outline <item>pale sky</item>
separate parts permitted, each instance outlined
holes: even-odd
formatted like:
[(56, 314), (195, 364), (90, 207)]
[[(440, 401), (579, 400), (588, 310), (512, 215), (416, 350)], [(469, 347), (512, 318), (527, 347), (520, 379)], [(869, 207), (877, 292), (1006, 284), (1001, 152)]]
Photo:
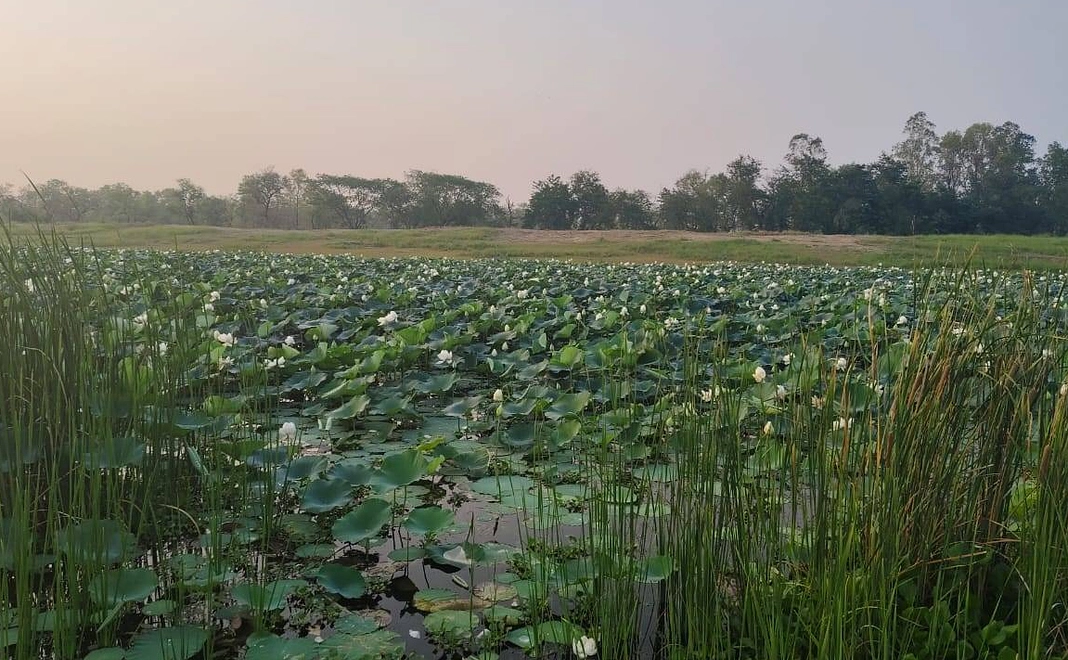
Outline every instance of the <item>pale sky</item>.
[(777, 167), (792, 135), (803, 132), (822, 137), (833, 162), (870, 162), (897, 141), (907, 116), (923, 109), (942, 131), (981, 121), (1013, 121), (1038, 138), (1040, 153), (1050, 141), (1068, 142), (1068, 0), (387, 0), (381, 3), (352, 0), (0, 0), (0, 181), (22, 184), (22, 170), (35, 179), (59, 178), (89, 188), (120, 180), (140, 189), (159, 189), (187, 176), (214, 193), (232, 193), (243, 174), (263, 168), (401, 178), (409, 168), (454, 173), (494, 183), (515, 202), (525, 201), (536, 178), (593, 168), (609, 187), (644, 188), (654, 195), (690, 168), (717, 171), (741, 152)]

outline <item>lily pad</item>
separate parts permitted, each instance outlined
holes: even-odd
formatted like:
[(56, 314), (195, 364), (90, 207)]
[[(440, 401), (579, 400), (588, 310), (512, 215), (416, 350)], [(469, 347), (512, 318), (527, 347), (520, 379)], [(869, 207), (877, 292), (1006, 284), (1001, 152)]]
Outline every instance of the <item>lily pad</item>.
[(341, 595), (345, 598), (354, 599), (358, 598), (366, 592), (366, 582), (361, 572), (353, 568), (338, 564), (326, 564), (320, 568), (317, 574), (317, 578), (321, 586), (327, 591)]
[(202, 628), (191, 626), (177, 626), (146, 631), (135, 637), (129, 650), (126, 655), (126, 660), (188, 660), (198, 654), (207, 642), (209, 635), (208, 631)]
[(110, 608), (118, 604), (144, 600), (158, 587), (158, 578), (152, 570), (143, 568), (137, 568), (129, 569), (121, 568), (110, 570), (97, 576), (89, 582), (88, 589), (90, 597), (94, 603)]
[(336, 521), (332, 528), (333, 535), (338, 540), (350, 543), (358, 543), (374, 537), (392, 518), (392, 508), (390, 503), (384, 500), (376, 498), (371, 498), (362, 503), (352, 511)]
[(403, 524), (408, 531), (417, 535), (437, 534), (448, 528), (454, 522), (455, 514), (438, 506), (423, 506), (415, 509), (409, 513)]
[(318, 479), (309, 483), (302, 494), (301, 503), (302, 510), (312, 513), (323, 513), (345, 505), (352, 500), (352, 486), (345, 480), (341, 478), (331, 478), (329, 479)]

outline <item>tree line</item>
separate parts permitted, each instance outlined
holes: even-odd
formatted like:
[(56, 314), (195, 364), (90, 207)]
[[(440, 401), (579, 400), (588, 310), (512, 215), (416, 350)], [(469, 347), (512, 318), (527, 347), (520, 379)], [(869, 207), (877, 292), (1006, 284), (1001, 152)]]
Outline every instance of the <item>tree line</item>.
[(402, 180), (333, 174), (310, 176), (300, 168), (284, 174), (269, 168), (244, 176), (234, 195), (213, 196), (189, 179), (179, 179), (173, 187), (157, 191), (139, 191), (120, 183), (89, 190), (55, 179), (18, 188), (0, 185), (0, 220), (29, 221), (150, 223), (305, 229), (382, 227), (405, 228), (452, 226), (518, 226), (543, 229), (673, 229), (697, 231), (745, 230), (896, 234), (947, 233), (1035, 233), (1068, 234), (1068, 149), (1054, 141), (1040, 157), (1035, 152), (1035, 138), (1010, 121), (999, 125), (980, 123), (939, 134), (923, 111), (907, 119), (901, 140), (871, 164), (831, 165), (821, 138), (802, 133), (791, 138), (783, 162), (771, 170), (749, 155), (740, 155), (720, 173), (689, 171), (654, 197), (643, 190), (609, 189), (595, 171), (579, 171), (566, 178), (554, 174), (535, 182), (529, 202), (515, 206), (494, 185), (455, 175), (412, 170)]

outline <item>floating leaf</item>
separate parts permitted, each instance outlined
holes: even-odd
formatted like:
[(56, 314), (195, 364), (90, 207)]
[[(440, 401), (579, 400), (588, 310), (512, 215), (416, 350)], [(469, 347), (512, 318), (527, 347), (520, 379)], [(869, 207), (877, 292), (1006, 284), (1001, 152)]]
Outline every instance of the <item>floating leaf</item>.
[(121, 568), (107, 571), (94, 577), (88, 585), (88, 592), (94, 603), (109, 608), (121, 603), (126, 603), (142, 600), (148, 597), (158, 587), (158, 578), (152, 570), (144, 568), (135, 568), (131, 569)]
[(436, 506), (426, 506), (417, 508), (410, 512), (403, 524), (406, 529), (415, 535), (437, 534), (449, 527), (455, 519), (454, 512)]
[(360, 394), (352, 397), (349, 401), (337, 408), (328, 412), (326, 415), (328, 422), (337, 419), (351, 419), (359, 415), (364, 412), (370, 403), (370, 398), (365, 394)]
[(318, 479), (309, 483), (302, 494), (301, 505), (303, 510), (312, 513), (323, 513), (345, 505), (352, 500), (352, 487), (346, 480), (339, 478)]
[(577, 415), (587, 406), (592, 394), (588, 391), (582, 391), (577, 393), (570, 393), (562, 395), (555, 400), (546, 411), (545, 415), (547, 419), (556, 420), (565, 417)]
[(132, 437), (119, 437), (103, 443), (83, 455), (83, 465), (90, 469), (106, 469), (126, 467), (140, 464), (144, 456), (145, 444)]
[(497, 476), (488, 476), (471, 483), (471, 490), (477, 493), (499, 497), (504, 494), (527, 491), (535, 485), (531, 478), (517, 475), (499, 475)]
[(376, 498), (372, 498), (367, 500), (350, 512), (335, 522), (332, 528), (333, 535), (338, 540), (350, 543), (358, 543), (373, 537), (391, 520), (392, 512), (390, 503), (384, 500)]
[(167, 599), (160, 599), (146, 604), (142, 609), (142, 613), (147, 616), (164, 616), (174, 612), (177, 607), (177, 602)]
[(388, 553), (388, 558), (394, 561), (408, 562), (424, 558), (427, 554), (424, 548), (417, 546), (397, 548)]
[(326, 558), (331, 557), (337, 552), (337, 548), (331, 544), (307, 544), (297, 547), (294, 552), (297, 557), (304, 558)]
[(284, 468), (283, 468), (285, 479), (289, 481), (295, 481), (309, 479), (315, 476), (321, 471), (326, 468), (327, 462), (325, 456), (320, 456), (304, 455), (294, 459)]
[(657, 583), (667, 578), (673, 572), (673, 563), (670, 557), (662, 555), (657, 555), (644, 560), (639, 564), (638, 571), (638, 581), (646, 583)]
[(404, 651), (404, 644), (396, 633), (388, 630), (377, 630), (370, 633), (357, 635), (343, 634), (336, 634), (324, 640), (320, 646), (324, 649), (335, 651), (337, 655), (325, 657), (343, 658), (347, 660), (370, 660), (399, 659)]
[(366, 581), (360, 571), (350, 567), (338, 564), (326, 564), (320, 568), (316, 576), (321, 586), (327, 591), (338, 594), (346, 598), (353, 599), (358, 598), (366, 592)]
[(118, 523), (110, 520), (87, 520), (67, 527), (60, 532), (58, 538), (58, 547), (77, 564), (107, 565), (120, 562), (134, 552), (135, 538)]
[(475, 587), (473, 593), (484, 600), (495, 602), (505, 601), (514, 599), (517, 595), (517, 591), (513, 586), (496, 582), (486, 582)]
[(238, 604), (246, 605), (256, 611), (266, 612), (281, 609), (285, 604), (287, 597), (297, 589), (308, 584), (302, 580), (276, 580), (262, 584), (247, 582), (239, 583), (234, 585), (231, 591), (231, 595)]
[(126, 660), (189, 660), (199, 653), (209, 638), (209, 633), (204, 629), (192, 626), (177, 626), (146, 631), (134, 638), (132, 645), (126, 655)]
[(426, 589), (416, 592), (413, 601), (414, 606), (421, 611), (430, 612), (449, 610), (473, 610), (482, 609), (492, 604), (472, 595), (460, 595), (446, 589)]
[(254, 634), (248, 639), (246, 652), (244, 656), (245, 660), (277, 660), (283, 658), (291, 660), (310, 660), (319, 657), (317, 644), (313, 639), (306, 637), (285, 639), (273, 634)]
[(566, 621), (547, 621), (535, 626), (529, 626), (513, 630), (505, 637), (507, 641), (524, 649), (533, 649), (539, 644), (552, 643), (570, 646), (574, 640), (578, 640), (587, 633), (581, 628)]
[(443, 610), (429, 612), (424, 618), (423, 624), (429, 635), (450, 639), (471, 639), (474, 630), (479, 624), (478, 616), (470, 611)]
[(449, 405), (442, 411), (445, 416), (464, 418), (477, 408), (482, 398), (481, 396), (473, 396), (458, 400)]
[(375, 471), (368, 466), (366, 460), (354, 458), (349, 458), (336, 463), (327, 474), (328, 477), (342, 479), (351, 486), (368, 485)]
[(416, 449), (410, 449), (388, 456), (383, 461), (381, 467), (373, 472), (369, 484), (380, 493), (413, 483), (427, 474), (429, 464), (426, 458)]

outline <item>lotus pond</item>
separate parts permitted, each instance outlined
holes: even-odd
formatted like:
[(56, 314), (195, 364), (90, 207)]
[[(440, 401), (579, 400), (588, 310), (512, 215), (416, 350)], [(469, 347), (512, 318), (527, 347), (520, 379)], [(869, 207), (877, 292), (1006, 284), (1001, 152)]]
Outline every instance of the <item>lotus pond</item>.
[(721, 263), (685, 266), (518, 261), (379, 260), (332, 256), (82, 250), (44, 239), (0, 252), (0, 508), (0, 643), (8, 657), (117, 659), (266, 658), (1017, 658), (1062, 657), (1068, 650), (1068, 494), (1063, 275)]

